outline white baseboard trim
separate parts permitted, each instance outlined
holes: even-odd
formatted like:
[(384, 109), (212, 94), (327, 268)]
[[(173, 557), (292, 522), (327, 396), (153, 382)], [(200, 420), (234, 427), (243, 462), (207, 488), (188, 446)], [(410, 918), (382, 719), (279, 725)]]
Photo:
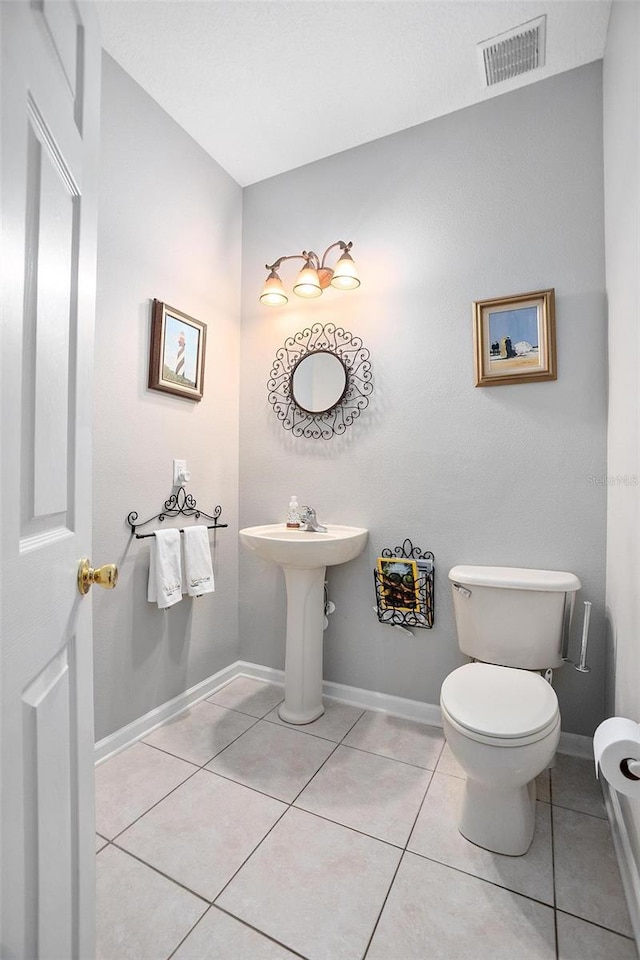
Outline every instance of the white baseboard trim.
[(591, 737), (565, 732), (561, 732), (558, 750), (559, 753), (585, 759), (593, 760), (593, 738)]
[[(442, 727), (440, 706), (341, 684), (329, 681), (323, 681), (323, 695), (354, 706), (370, 710), (389, 713), (399, 717)], [(562, 732), (557, 752), (586, 759), (593, 759), (592, 737)], [(238, 661), (239, 673), (283, 685), (284, 681), (284, 671), (245, 661)]]
[(284, 686), (284, 671), (282, 670), (247, 661), (240, 660), (235, 663), (237, 670), (237, 675), (242, 675), (262, 680)]
[(442, 723), (440, 707), (435, 705), (410, 699), (362, 689), (333, 682), (325, 681), (323, 685), (323, 693), (327, 696), (352, 705), (370, 710), (388, 713), (398, 717), (441, 727)]
[[(369, 710), (390, 713), (399, 717), (442, 727), (440, 708), (431, 704), (323, 680), (323, 695), (349, 705)], [(239, 673), (260, 679), (284, 685), (284, 671), (244, 661), (238, 661)]]
[[(284, 686), (284, 671), (266, 666), (245, 661), (237, 661), (227, 667), (100, 741), (95, 745), (95, 762), (100, 763), (144, 737), (160, 726), (211, 694), (237, 676), (242, 675)], [(442, 726), (440, 707), (436, 705), (328, 681), (323, 681), (323, 695), (363, 709), (389, 713), (395, 716), (435, 726)], [(578, 757), (589, 758), (593, 757), (592, 738), (569, 733), (561, 733), (558, 752)]]
[(146, 714), (110, 735), (95, 743), (95, 763), (99, 764), (128, 747), (150, 733), (155, 729), (213, 693), (238, 675), (238, 661), (217, 672), (217, 673), (193, 686), (181, 694), (150, 711)]
[(611, 828), (614, 846), (630, 916), (632, 927), (636, 942), (640, 947), (640, 865), (637, 861), (617, 791), (612, 788), (607, 781), (601, 778), (606, 810)]

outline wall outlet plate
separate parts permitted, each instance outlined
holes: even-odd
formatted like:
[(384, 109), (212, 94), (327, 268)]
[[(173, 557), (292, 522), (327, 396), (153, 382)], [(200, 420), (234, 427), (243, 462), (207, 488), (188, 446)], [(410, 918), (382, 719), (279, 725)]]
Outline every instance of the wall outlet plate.
[(182, 486), (189, 477), (187, 466), (187, 461), (183, 459), (173, 459), (173, 486)]

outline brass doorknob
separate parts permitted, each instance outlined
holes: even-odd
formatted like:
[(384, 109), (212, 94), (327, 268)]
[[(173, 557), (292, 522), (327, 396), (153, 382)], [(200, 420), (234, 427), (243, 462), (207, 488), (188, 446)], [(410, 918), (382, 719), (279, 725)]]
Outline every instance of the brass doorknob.
[(90, 559), (84, 558), (79, 563), (77, 579), (78, 590), (81, 595), (86, 595), (94, 583), (105, 589), (111, 589), (115, 588), (118, 578), (118, 570), (116, 564), (107, 564), (97, 568), (92, 568)]

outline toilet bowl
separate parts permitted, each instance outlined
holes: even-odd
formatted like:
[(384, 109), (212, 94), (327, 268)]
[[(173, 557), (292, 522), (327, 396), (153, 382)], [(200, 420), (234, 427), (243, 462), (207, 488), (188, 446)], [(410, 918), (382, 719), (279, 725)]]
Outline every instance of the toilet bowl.
[(571, 572), (526, 568), (460, 565), (449, 570), (459, 650), (474, 661), (456, 670), (445, 679), (440, 695), (444, 730), (452, 752), (468, 775), (459, 824), (460, 832), (472, 842), (495, 852), (518, 857), (527, 851), (533, 837), (535, 818), (535, 777), (551, 763), (561, 734), (557, 696), (540, 671), (549, 676), (564, 664), (576, 592), (582, 587), (579, 578)]
[(560, 737), (560, 717), (557, 698), (553, 688), (540, 674), (517, 668), (484, 663), (469, 663), (453, 671), (443, 682), (440, 701), (444, 732), (452, 753), (467, 774), (458, 829), (471, 842), (497, 853), (513, 856), (525, 854), (532, 841), (535, 824), (535, 777), (552, 762)]

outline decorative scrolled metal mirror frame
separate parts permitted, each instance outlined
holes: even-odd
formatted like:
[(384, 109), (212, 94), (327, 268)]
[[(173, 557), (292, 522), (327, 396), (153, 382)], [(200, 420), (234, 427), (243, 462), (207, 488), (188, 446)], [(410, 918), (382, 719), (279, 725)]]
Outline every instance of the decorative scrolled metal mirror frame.
[[(369, 351), (362, 345), (362, 340), (332, 323), (324, 324), (317, 323), (285, 340), (284, 346), (278, 349), (268, 381), (268, 398), (284, 428), (291, 431), (294, 436), (312, 439), (330, 439), (334, 436), (344, 434), (346, 430), (369, 404), (369, 397), (373, 390)], [(346, 386), (342, 394), (331, 407), (321, 412), (313, 412), (306, 410), (296, 402), (293, 389), (293, 374), (300, 361), (306, 357), (320, 352), (333, 354), (343, 365), (346, 372)]]

